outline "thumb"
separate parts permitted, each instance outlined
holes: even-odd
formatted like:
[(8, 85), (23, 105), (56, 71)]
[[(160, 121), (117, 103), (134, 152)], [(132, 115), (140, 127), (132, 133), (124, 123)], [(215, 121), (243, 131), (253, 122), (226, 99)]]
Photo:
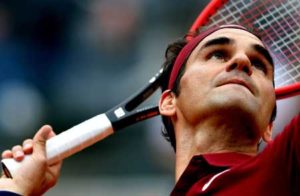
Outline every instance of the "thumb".
[(34, 143), (33, 145), (33, 149), (34, 153), (43, 154), (45, 157), (46, 155), (46, 143), (47, 139), (53, 135), (53, 131), (51, 126), (47, 125), (44, 126), (40, 128), (40, 129), (35, 135), (33, 139)]

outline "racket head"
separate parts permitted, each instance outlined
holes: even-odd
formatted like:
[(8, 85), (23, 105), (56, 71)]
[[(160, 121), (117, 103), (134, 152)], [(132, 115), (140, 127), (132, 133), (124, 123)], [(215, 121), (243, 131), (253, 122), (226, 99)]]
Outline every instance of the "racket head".
[(254, 28), (268, 48), (274, 60), (275, 68), (274, 72), (275, 74), (274, 78), (276, 90), (275, 90), (277, 99), (281, 99), (300, 94), (300, 35), (300, 22), (300, 3), (296, 0), (282, 0), (278, 1), (266, 0), (252, 0), (254, 1), (246, 0), (232, 1), (226, 0), (212, 0), (203, 10), (199, 15), (189, 30), (188, 34), (186, 36), (186, 40), (189, 42), (201, 27), (209, 27), (227, 24), (238, 24), (250, 28)]

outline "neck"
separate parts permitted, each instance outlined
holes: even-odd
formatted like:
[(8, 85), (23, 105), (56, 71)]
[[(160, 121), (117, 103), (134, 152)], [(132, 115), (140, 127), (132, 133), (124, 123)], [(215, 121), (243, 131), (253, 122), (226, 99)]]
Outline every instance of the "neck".
[(175, 123), (176, 137), (176, 181), (177, 181), (187, 166), (192, 157), (196, 155), (211, 153), (233, 152), (237, 152), (252, 155), (257, 153), (257, 143), (258, 139), (251, 137), (252, 130), (247, 130), (247, 127), (243, 122), (239, 123), (236, 122), (232, 123), (225, 122), (222, 120), (216, 118), (212, 118), (201, 122), (195, 126), (191, 126), (184, 123)]

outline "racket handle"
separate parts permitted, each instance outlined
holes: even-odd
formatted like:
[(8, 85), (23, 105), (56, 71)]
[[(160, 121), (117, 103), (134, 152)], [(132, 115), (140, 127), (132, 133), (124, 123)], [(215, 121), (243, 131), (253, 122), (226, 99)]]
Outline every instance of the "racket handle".
[[(46, 142), (46, 146), (47, 164), (50, 165), (66, 158), (99, 141), (105, 138), (110, 135), (114, 132), (110, 121), (105, 114), (100, 114), (73, 127), (61, 133), (56, 136), (51, 138)], [(17, 170), (28, 160), (31, 155), (27, 155), (22, 162), (18, 162), (11, 158), (2, 160), (2, 167), (4, 172), (7, 177), (14, 178), (12, 177), (18, 174)]]

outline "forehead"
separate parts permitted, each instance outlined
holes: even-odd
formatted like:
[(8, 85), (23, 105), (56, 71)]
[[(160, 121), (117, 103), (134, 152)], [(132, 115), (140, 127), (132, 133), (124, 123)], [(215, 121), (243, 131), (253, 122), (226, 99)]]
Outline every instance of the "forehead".
[(247, 31), (241, 29), (225, 28), (226, 29), (221, 29), (216, 31), (209, 35), (200, 42), (199, 45), (202, 45), (208, 41), (214, 39), (221, 37), (226, 37), (231, 39), (235, 41), (235, 42), (239, 42), (252, 44), (256, 44), (263, 45), (262, 41), (256, 36), (253, 34)]

